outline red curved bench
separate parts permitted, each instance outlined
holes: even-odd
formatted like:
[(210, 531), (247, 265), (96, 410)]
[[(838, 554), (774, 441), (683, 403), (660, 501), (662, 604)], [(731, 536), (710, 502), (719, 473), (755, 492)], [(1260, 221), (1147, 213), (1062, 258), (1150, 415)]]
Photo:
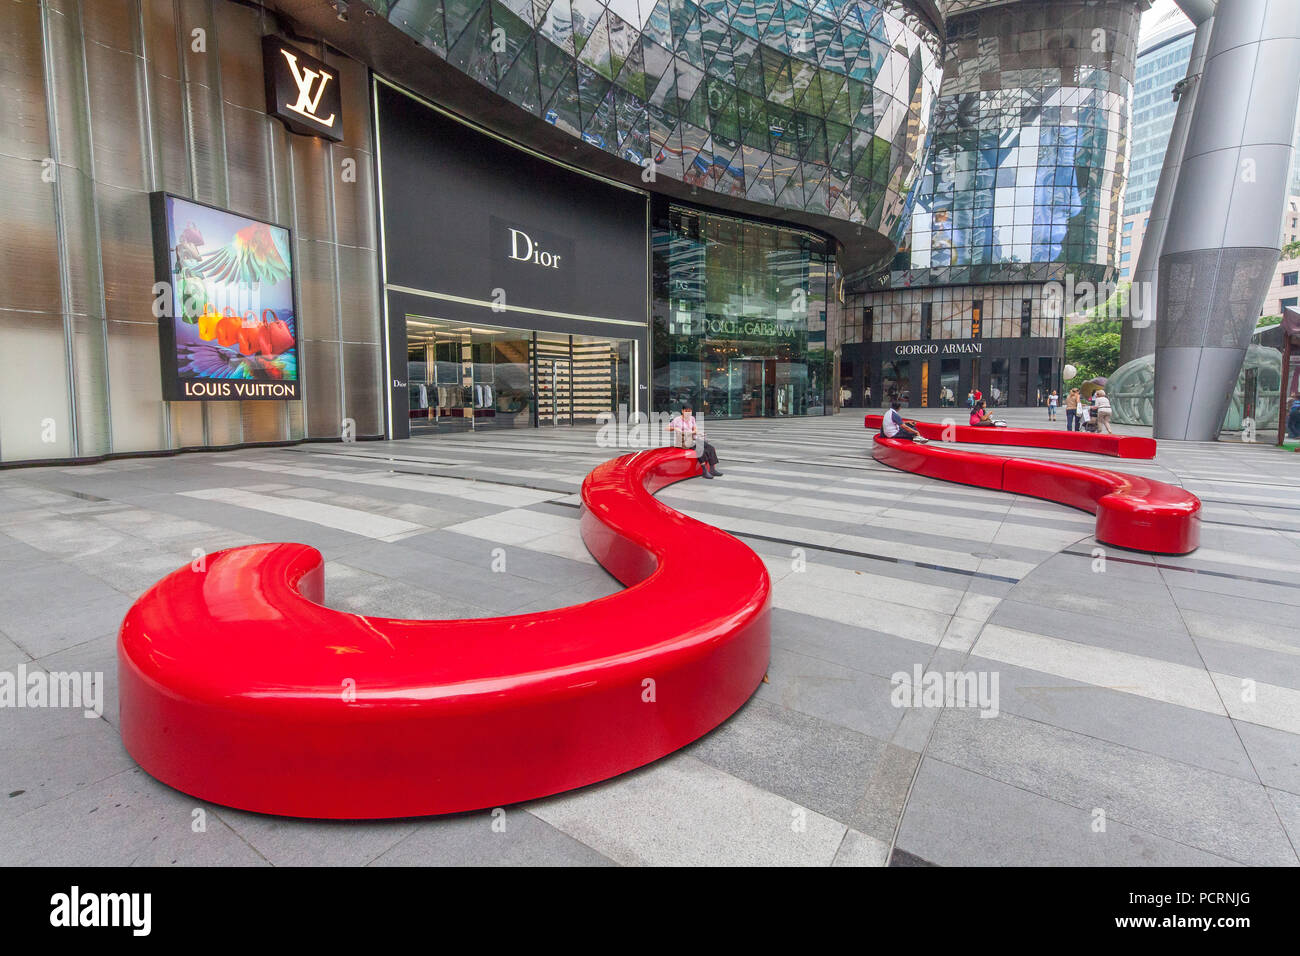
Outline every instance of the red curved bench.
[[(1153, 459), (1156, 453), (1156, 441), (1149, 437), (1104, 434), (1048, 429), (956, 425), (946, 426), (940, 423), (916, 421), (917, 432), (927, 439), (963, 443), (1004, 445), (1088, 452), (1130, 459)], [(883, 415), (867, 414), (864, 421), (866, 428), (880, 430)], [(951, 429), (951, 437), (945, 440), (945, 429)]]
[(1032, 459), (1000, 457), (943, 445), (919, 444), (912, 441), (888, 438), (875, 434), (872, 457), (888, 466), (929, 477), (1045, 499), (1076, 507), (1096, 515), (1096, 539), (1103, 543), (1133, 550), (1165, 554), (1186, 554), (1199, 546), (1201, 501), (1188, 491), (1166, 483), (1108, 470)]
[(619, 775), (680, 748), (722, 723), (752, 695), (764, 676), (770, 657), (770, 579), (761, 558), (733, 536), (675, 511), (652, 497), (653, 490), (700, 473), (692, 450), (654, 449), (603, 463), (582, 483), (582, 535), (595, 558), (627, 587), (617, 594), (576, 606), (501, 618), (421, 621), (357, 615), (323, 607), (324, 564), (319, 551), (301, 544), (273, 543), (231, 549), (208, 556), (205, 571), (177, 570), (141, 596), (123, 621), (118, 641), (122, 738), (140, 767), (164, 783), (206, 801), (258, 812), (317, 818), (386, 818), (475, 810), (541, 797)]

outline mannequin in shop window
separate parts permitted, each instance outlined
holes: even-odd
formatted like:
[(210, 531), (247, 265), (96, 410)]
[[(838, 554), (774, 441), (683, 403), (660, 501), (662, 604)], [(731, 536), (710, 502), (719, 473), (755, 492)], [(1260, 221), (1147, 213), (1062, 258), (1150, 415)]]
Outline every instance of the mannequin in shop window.
[(675, 444), (681, 447), (694, 447), (705, 478), (711, 479), (723, 475), (717, 468), (718, 457), (715, 448), (705, 440), (704, 432), (698, 428), (691, 405), (684, 405), (679, 414), (672, 419), (668, 426)]

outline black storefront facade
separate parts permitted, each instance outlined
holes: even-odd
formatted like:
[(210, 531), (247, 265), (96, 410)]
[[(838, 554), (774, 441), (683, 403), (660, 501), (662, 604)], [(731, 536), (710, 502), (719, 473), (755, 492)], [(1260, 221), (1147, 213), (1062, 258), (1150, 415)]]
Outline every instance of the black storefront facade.
[(523, 149), (471, 125), (376, 76), (373, 82), (383, 260), (389, 438), (444, 432), (591, 423), (604, 411), (647, 411), (649, 338), (648, 193), (596, 178)]
[(968, 394), (977, 386), (990, 407), (1043, 406), (1051, 390), (1062, 388), (1063, 339), (1044, 337), (846, 343), (841, 347), (840, 370), (841, 403), (845, 407), (880, 408), (895, 398), (906, 408), (965, 407)]
[(475, 126), (376, 75), (372, 82), (382, 253), (388, 438), (457, 431), (590, 424), (603, 414), (670, 412), (689, 402), (706, 419), (821, 415), (832, 411), (832, 357), (827, 348), (827, 315), (836, 277), (836, 241), (818, 232), (675, 201), (567, 166)]

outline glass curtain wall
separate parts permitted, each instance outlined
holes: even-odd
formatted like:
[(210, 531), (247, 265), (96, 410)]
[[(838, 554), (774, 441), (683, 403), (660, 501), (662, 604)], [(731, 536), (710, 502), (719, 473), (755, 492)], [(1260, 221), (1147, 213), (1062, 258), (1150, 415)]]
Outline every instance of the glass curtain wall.
[(826, 314), (834, 260), (826, 241), (816, 235), (672, 205), (656, 214), (654, 229), (654, 283), (655, 305), (654, 407), (665, 412), (689, 403), (707, 418), (782, 417), (824, 413), (831, 405), (831, 372), (826, 337)]

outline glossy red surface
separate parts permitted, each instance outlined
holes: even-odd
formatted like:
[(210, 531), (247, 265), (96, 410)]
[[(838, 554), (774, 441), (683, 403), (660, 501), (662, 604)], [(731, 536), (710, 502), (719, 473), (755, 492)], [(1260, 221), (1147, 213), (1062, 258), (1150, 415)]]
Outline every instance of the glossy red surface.
[[(931, 422), (915, 422), (918, 433), (930, 440), (963, 443), (1002, 445), (1080, 451), (1131, 459), (1154, 459), (1157, 445), (1154, 439), (1139, 436), (1111, 435), (1050, 429), (973, 426), (966, 424), (945, 425)], [(865, 428), (880, 430), (883, 415), (867, 414), (864, 421)], [(961, 416), (959, 421), (966, 421), (969, 416), (965, 409), (953, 409), (954, 417)]]
[(1201, 501), (1188, 491), (1166, 483), (1114, 471), (1032, 459), (1000, 457), (961, 449), (949, 444), (919, 444), (906, 440), (888, 439), (877, 433), (874, 437), (873, 458), (892, 467), (930, 477), (1046, 499), (1079, 508), (1097, 516), (1096, 537), (1099, 542), (1133, 550), (1165, 554), (1186, 554), (1199, 546)]
[(152, 776), (201, 800), (264, 813), (321, 818), (380, 818), (445, 813), (499, 806), (580, 787), (642, 766), (698, 738), (734, 714), (760, 684), (770, 657), (770, 579), (761, 558), (739, 540), (657, 502), (651, 492), (700, 472), (691, 450), (655, 449), (608, 461), (589, 473), (582, 486), (582, 535), (594, 557), (628, 587), (616, 594), (586, 604), (502, 618), (428, 621), (362, 616), (324, 607), (323, 556), (306, 545), (283, 543), (236, 548), (208, 556), (205, 570), (178, 569), (141, 596), (123, 621), (118, 642), (121, 730), (128, 752)]

